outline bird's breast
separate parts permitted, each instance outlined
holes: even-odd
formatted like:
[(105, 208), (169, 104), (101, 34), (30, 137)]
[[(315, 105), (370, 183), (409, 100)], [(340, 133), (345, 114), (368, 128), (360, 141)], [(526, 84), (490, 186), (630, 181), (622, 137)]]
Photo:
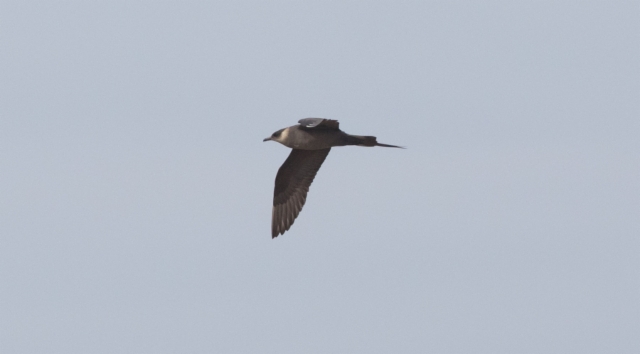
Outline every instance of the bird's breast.
[(292, 148), (307, 150), (317, 150), (329, 148), (337, 145), (337, 139), (339, 136), (339, 132), (331, 131), (324, 131), (320, 130), (316, 131), (312, 130), (308, 131), (300, 129), (290, 133), (288, 137)]

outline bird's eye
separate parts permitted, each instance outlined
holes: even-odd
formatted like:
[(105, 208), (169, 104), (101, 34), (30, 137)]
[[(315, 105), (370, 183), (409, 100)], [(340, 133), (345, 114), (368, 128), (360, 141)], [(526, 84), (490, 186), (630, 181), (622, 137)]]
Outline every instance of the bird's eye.
[(282, 131), (278, 131), (274, 133), (273, 132), (272, 137), (276, 137), (276, 138), (280, 136)]

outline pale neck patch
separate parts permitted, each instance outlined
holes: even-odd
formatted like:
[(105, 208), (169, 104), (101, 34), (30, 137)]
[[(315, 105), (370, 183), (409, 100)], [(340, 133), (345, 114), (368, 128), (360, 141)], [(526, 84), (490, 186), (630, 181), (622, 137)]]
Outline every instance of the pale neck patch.
[(289, 129), (291, 128), (285, 128), (281, 133), (278, 139), (279, 142), (283, 142), (287, 141), (287, 140), (289, 133)]

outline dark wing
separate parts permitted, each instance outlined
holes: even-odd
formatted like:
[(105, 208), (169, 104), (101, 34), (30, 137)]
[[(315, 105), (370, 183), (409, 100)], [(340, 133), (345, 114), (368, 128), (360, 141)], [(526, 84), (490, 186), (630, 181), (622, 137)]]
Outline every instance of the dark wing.
[(316, 174), (330, 151), (330, 148), (318, 150), (309, 150), (293, 149), (288, 157), (277, 173), (275, 184), (272, 214), (272, 239), (288, 230), (294, 222), (304, 205), (309, 187), (315, 178)]
[(301, 127), (307, 129), (315, 129), (320, 128), (324, 129), (339, 130), (339, 121), (335, 120), (320, 118), (305, 118), (298, 121)]

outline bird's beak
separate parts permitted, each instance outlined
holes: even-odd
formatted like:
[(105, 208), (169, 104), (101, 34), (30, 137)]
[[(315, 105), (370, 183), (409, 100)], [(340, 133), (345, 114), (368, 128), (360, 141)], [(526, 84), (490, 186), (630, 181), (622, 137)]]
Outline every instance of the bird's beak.
[(264, 142), (272, 140), (271, 137), (266, 137), (268, 138), (263, 139), (263, 143)]

